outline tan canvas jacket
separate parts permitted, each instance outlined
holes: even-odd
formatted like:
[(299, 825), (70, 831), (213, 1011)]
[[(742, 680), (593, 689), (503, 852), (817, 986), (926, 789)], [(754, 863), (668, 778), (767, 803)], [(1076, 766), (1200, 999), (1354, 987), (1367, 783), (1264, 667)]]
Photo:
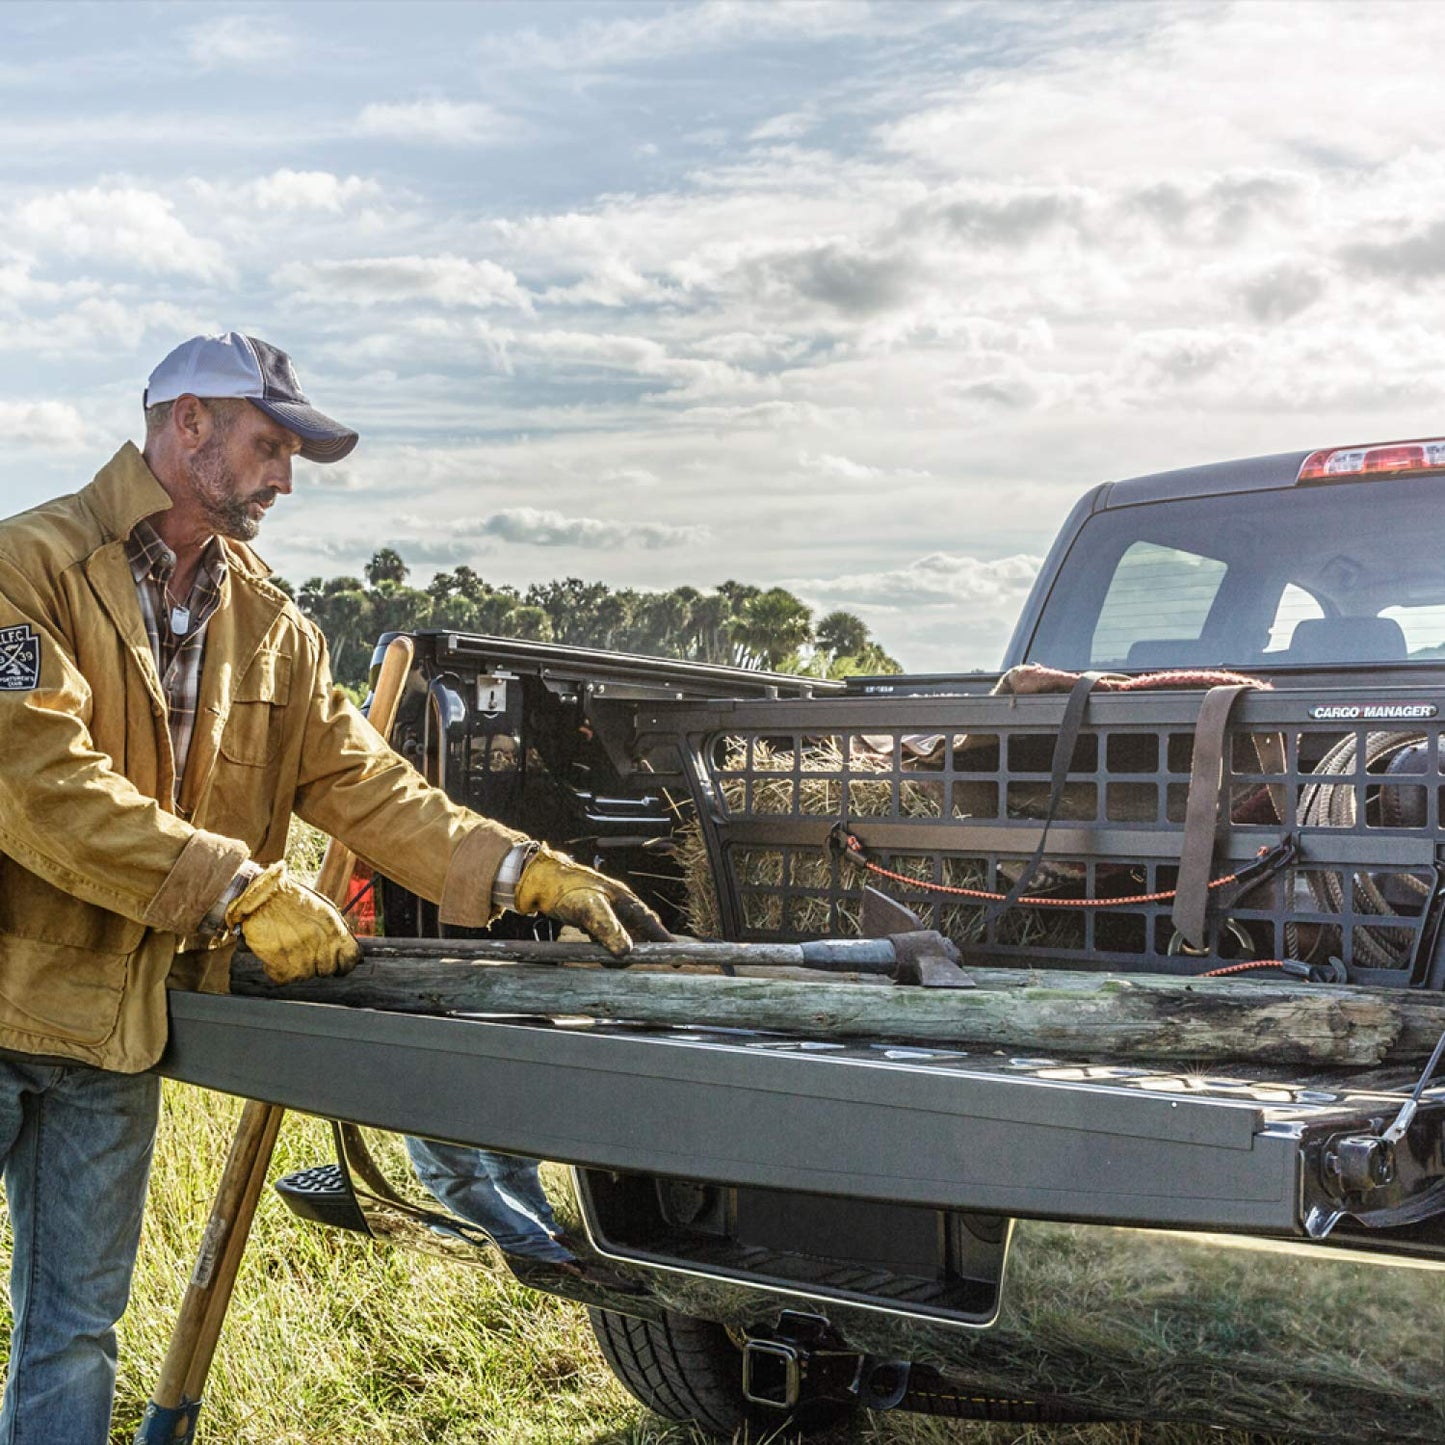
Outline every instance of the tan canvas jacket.
[(346, 842), (361, 858), (440, 907), (445, 922), (479, 926), (494, 916), (490, 886), (502, 856), (521, 836), (455, 805), (392, 751), (331, 682), (324, 638), (277, 587), (249, 547), (227, 540), (229, 572), (221, 604), (209, 623), (197, 719), (181, 798), (172, 804), (174, 773), (164, 699), (123, 544), (136, 521), (170, 507), (169, 499), (134, 446), (127, 443), (87, 488), (0, 523), (0, 1049), (67, 1057), (127, 1073), (155, 1064), (166, 1039), (166, 985), (224, 989), (231, 945), (176, 955), (245, 858), (271, 863), (283, 854), (291, 811)]

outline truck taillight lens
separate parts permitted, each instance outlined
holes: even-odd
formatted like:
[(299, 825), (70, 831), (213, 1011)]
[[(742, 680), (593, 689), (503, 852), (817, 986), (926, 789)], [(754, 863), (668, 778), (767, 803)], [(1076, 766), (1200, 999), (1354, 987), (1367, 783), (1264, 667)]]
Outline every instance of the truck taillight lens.
[(1354, 476), (1397, 475), (1445, 468), (1445, 438), (1319, 450), (1307, 457), (1298, 474), (1297, 482), (1323, 481)]

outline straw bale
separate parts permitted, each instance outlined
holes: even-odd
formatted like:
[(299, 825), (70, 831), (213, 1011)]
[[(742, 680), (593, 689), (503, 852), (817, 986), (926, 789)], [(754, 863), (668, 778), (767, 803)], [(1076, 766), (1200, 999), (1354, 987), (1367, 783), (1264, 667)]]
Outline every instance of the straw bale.
[[(924, 893), (873, 875), (821, 848), (793, 851), (791, 886), (829, 890), (835, 865), (843, 897), (832, 905), (827, 897), (792, 897), (787, 918), (781, 893), (744, 894), (744, 925), (748, 931), (784, 932), (802, 936), (857, 936), (862, 885), (866, 882), (904, 900), (925, 922), (962, 946), (976, 942), (983, 934), (986, 908), (976, 900)], [(804, 738), (802, 755), (753, 739), (752, 814), (792, 815), (796, 793), (798, 815), (836, 820), (842, 815), (843, 759), (840, 738)], [(676, 857), (685, 878), (687, 927), (698, 938), (721, 937), (720, 914), (706, 847), (697, 818), (689, 817), (675, 832)], [(880, 738), (876, 747), (854, 745), (847, 768), (848, 817), (859, 820), (893, 814), (891, 738)], [(1083, 943), (1079, 916), (1024, 908), (1014, 910), (1002, 921), (1001, 939), (1009, 944), (1076, 949)], [(943, 785), (929, 754), (904, 754), (903, 769), (918, 768), (918, 776), (903, 776), (899, 782), (898, 813), (911, 818), (947, 818)], [(738, 846), (732, 856), (740, 884), (765, 889), (783, 888), (788, 858), (777, 847)], [(741, 812), (746, 804), (746, 778), (738, 776), (747, 766), (747, 740), (738, 738), (722, 759), (716, 786), (726, 808)], [(940, 882), (953, 888), (994, 888), (982, 859), (944, 857)], [(895, 854), (889, 863), (894, 871), (927, 884), (935, 880), (932, 854)]]

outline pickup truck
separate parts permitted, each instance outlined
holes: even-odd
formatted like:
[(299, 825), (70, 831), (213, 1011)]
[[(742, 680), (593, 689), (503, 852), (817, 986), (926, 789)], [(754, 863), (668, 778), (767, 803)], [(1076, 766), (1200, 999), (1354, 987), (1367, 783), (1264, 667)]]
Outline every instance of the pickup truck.
[[(419, 1017), (315, 1003), (175, 994), (167, 1074), (335, 1119), (337, 1158), (278, 1186), (307, 1217), (475, 1262), (495, 1246), (419, 1188), (398, 1137), (409, 1134), (536, 1158), (581, 1267), (508, 1257), (523, 1283), (584, 1302), (606, 1360), (625, 1387), (654, 1411), (726, 1437), (745, 1427), (809, 1434), (865, 1410), (905, 1409), (966, 1419), (1188, 1421), (1330, 1441), (1445, 1440), (1445, 1082), (1410, 1066), (1176, 1065), (820, 1036), (515, 1017)], [(392, 744), (454, 797), (630, 879), (675, 930), (760, 942), (857, 935), (865, 882), (959, 944), (967, 963), (1179, 976), (1228, 972), (1340, 988), (1439, 991), (1445, 983), (1440, 866), (1445, 855), (1445, 441), (1281, 454), (1103, 484), (1078, 502), (1045, 560), (998, 672), (850, 679), (846, 685), (448, 632), (422, 632)], [(1202, 712), (1223, 668), (1254, 679), (1214, 721), (1220, 785), (1209, 801), (1206, 864), (1242, 881), (1200, 897), (1202, 932), (1177, 922)], [(379, 928), (392, 937), (455, 938), (428, 904), (381, 878), (371, 885)], [(1147, 683), (1076, 697), (1009, 687), (1026, 665)], [(534, 923), (509, 916), (496, 931), (533, 937)]]

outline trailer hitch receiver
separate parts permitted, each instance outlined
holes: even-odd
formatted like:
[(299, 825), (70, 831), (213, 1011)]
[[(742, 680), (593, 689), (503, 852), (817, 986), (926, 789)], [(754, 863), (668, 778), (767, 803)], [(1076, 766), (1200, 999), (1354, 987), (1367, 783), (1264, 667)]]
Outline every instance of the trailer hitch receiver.
[(844, 1347), (825, 1317), (784, 1310), (771, 1330), (750, 1332), (742, 1347), (742, 1393), (749, 1402), (782, 1412), (794, 1410), (804, 1400), (818, 1398), (845, 1399), (859, 1395), (863, 1377), (864, 1357)]

